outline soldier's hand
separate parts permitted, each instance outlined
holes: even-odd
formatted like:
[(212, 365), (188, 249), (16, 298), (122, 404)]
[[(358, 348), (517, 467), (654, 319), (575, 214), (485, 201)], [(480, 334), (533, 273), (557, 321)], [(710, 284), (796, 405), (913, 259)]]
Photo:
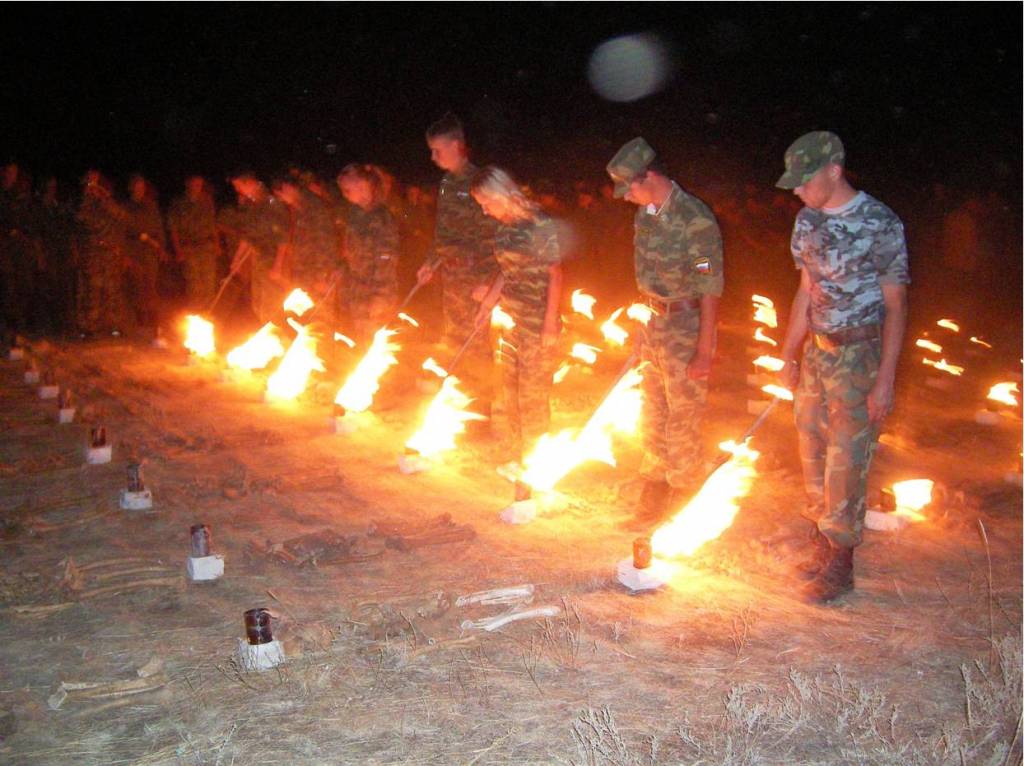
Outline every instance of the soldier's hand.
[(424, 285), (430, 282), (434, 275), (434, 269), (430, 263), (426, 263), (421, 266), (417, 272), (417, 281), (420, 286)]
[(779, 385), (791, 391), (794, 391), (799, 380), (799, 364), (794, 360), (788, 360), (778, 374)]
[(892, 382), (878, 379), (867, 396), (867, 402), (869, 421), (873, 423), (879, 423), (892, 411), (894, 403), (894, 387)]
[(687, 377), (692, 380), (699, 380), (708, 378), (710, 374), (712, 363), (712, 358), (710, 354), (695, 353), (687, 367)]

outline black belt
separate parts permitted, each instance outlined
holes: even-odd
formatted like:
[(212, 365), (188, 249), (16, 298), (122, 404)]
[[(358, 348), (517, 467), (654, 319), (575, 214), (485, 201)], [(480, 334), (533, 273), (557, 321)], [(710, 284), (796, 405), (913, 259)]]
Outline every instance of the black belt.
[(827, 351), (833, 351), (843, 346), (867, 340), (881, 339), (881, 328), (879, 324), (869, 324), (856, 327), (842, 329), (829, 333), (812, 333), (814, 342), (819, 349)]
[(666, 316), (683, 311), (693, 311), (700, 308), (700, 300), (695, 298), (687, 298), (671, 300), (667, 300), (647, 295), (642, 295), (644, 303), (654, 310), (658, 315)]

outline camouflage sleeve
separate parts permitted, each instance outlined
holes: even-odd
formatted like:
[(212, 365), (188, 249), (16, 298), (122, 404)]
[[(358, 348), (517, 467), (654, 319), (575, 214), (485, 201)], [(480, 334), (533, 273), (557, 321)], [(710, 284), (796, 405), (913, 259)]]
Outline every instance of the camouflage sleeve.
[(894, 215), (891, 221), (878, 235), (875, 239), (872, 246), (872, 252), (879, 275), (878, 280), (881, 284), (910, 284), (909, 263), (903, 224)]
[(693, 273), (693, 285), (697, 293), (703, 295), (722, 296), (724, 284), (723, 244), (719, 227), (711, 211), (706, 209), (687, 221), (686, 230), (687, 254)]
[(562, 259), (562, 248), (559, 233), (559, 224), (553, 220), (544, 220), (537, 226), (534, 233), (535, 238), (535, 256), (537, 262), (548, 266), (560, 263)]
[(791, 237), (790, 246), (791, 253), (793, 257), (795, 268), (799, 271), (805, 267), (804, 252), (804, 236), (806, 231), (806, 227), (802, 219), (802, 214), (799, 213), (795, 221)]

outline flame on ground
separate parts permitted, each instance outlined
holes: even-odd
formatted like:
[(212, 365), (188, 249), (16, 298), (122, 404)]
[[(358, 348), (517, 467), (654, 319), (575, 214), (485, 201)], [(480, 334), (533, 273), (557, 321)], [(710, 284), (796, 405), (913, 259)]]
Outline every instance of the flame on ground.
[(584, 293), (581, 289), (577, 289), (572, 293), (571, 300), (571, 305), (574, 312), (582, 315), (592, 320), (594, 319), (593, 310), (597, 300), (594, 296)]
[(774, 347), (778, 346), (778, 343), (764, 333), (762, 327), (757, 327), (754, 334), (754, 340), (760, 342), (765, 343)]
[(781, 359), (767, 355), (763, 355), (754, 360), (753, 365), (771, 372), (778, 372), (782, 370), (786, 363)]
[(300, 317), (315, 305), (309, 295), (302, 289), (296, 288), (287, 296), (283, 303), (283, 307), (285, 311), (293, 313)]
[(508, 314), (499, 306), (495, 305), (491, 313), (491, 326), (503, 329), (511, 330), (515, 327), (515, 323), (512, 317)]
[(402, 312), (396, 314), (398, 318), (414, 327), (418, 327), (420, 326), (417, 320), (416, 320), (406, 313)]
[(917, 339), (915, 345), (918, 347), (937, 354), (941, 354), (943, 350), (941, 346), (929, 340), (923, 339)]
[(778, 399), (786, 401), (794, 401), (794, 394), (787, 388), (774, 384), (768, 384), (764, 386), (763, 385), (761, 390)]
[(212, 323), (195, 314), (186, 316), (185, 325), (185, 336), (184, 347), (197, 356), (206, 357), (215, 353), (214, 327)]
[(954, 376), (961, 376), (965, 369), (964, 367), (955, 365), (948, 364), (944, 358), (937, 362), (926, 358), (922, 360), (923, 364), (933, 367), (937, 370), (947, 373)]
[(752, 299), (755, 308), (754, 321), (765, 325), (770, 328), (778, 328), (777, 315), (773, 301), (763, 296), (753, 294)]
[(700, 547), (719, 536), (731, 526), (739, 509), (738, 500), (748, 494), (753, 480), (757, 474), (755, 466), (759, 453), (745, 444), (726, 441), (718, 446), (732, 456), (710, 476), (698, 492), (669, 522), (658, 529), (651, 538), (652, 551), (657, 556), (668, 558), (693, 555)]
[(557, 385), (563, 381), (573, 366), (567, 362), (563, 362), (557, 371), (553, 374), (553, 383)]
[(285, 352), (284, 345), (278, 335), (279, 330), (274, 324), (268, 322), (248, 340), (228, 353), (226, 359), (229, 366), (237, 369), (252, 370), (263, 369), (275, 358), (283, 356)]
[(955, 333), (959, 333), (960, 327), (958, 323), (952, 320), (948, 319), (939, 319), (936, 324), (940, 327), (950, 330)]
[(432, 357), (428, 357), (422, 364), (422, 369), (432, 373), (443, 379), (448, 376), (448, 372), (437, 363)]
[(643, 399), (639, 387), (642, 377), (642, 364), (626, 372), (580, 431), (566, 429), (554, 435), (544, 434), (524, 462), (523, 481), (535, 489), (544, 491), (552, 489), (554, 485), (578, 465), (589, 460), (597, 460), (612, 466), (616, 464), (612, 446), (612, 435), (636, 433)]
[(386, 328), (376, 331), (371, 345), (367, 352), (341, 388), (335, 398), (335, 404), (341, 405), (346, 411), (358, 413), (366, 410), (372, 405), (374, 395), (378, 391), (380, 378), (393, 365), (398, 362), (394, 354), (401, 348), (389, 340), (397, 332)]
[(634, 303), (627, 308), (626, 316), (631, 319), (637, 321), (646, 326), (655, 313), (653, 309), (647, 305), (639, 303)]
[(981, 339), (975, 336), (970, 337), (970, 342), (981, 346), (985, 348), (992, 349), (992, 345)]
[(597, 359), (597, 355), (600, 349), (580, 342), (576, 342), (572, 348), (570, 356), (583, 362), (589, 365), (593, 365)]
[(404, 445), (426, 457), (431, 457), (441, 452), (456, 448), (455, 437), (464, 432), (466, 421), (487, 419), (481, 415), (465, 409), (473, 401), (458, 389), (459, 379), (453, 376), (449, 376), (444, 379), (442, 386), (429, 405), (420, 428)]
[(278, 400), (295, 400), (305, 389), (312, 371), (324, 371), (323, 363), (316, 353), (316, 340), (310, 333), (309, 329), (289, 318), (288, 322), (297, 332), (296, 336), (277, 369), (267, 380), (267, 394), (272, 398)]
[(339, 332), (334, 332), (334, 340), (337, 342), (341, 342), (345, 344), (350, 348), (354, 348), (356, 345), (355, 341), (343, 334)]
[(1020, 393), (1017, 383), (1013, 382), (999, 383), (991, 387), (988, 393), (987, 398), (991, 400), (1013, 406), (1019, 406), (1019, 399), (1013, 395)]
[(601, 331), (605, 339), (610, 343), (617, 346), (623, 346), (628, 339), (629, 335), (626, 331), (614, 321), (624, 312), (624, 306), (615, 311), (607, 321), (601, 325)]
[(895, 497), (896, 505), (895, 513), (906, 517), (914, 521), (923, 521), (926, 517), (919, 512), (931, 502), (934, 481), (926, 479), (917, 479), (894, 483), (891, 488)]

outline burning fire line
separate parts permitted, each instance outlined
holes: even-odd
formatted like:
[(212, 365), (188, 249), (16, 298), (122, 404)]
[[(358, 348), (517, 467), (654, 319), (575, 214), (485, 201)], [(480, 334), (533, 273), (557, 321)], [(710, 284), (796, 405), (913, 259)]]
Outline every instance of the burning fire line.
[(406, 448), (428, 458), (455, 448), (455, 437), (465, 431), (465, 423), (472, 420), (482, 420), (486, 419), (483, 415), (465, 410), (474, 401), (458, 389), (459, 380), (439, 367), (430, 370), (443, 372), (442, 387), (432, 399), (426, 411), (422, 424), (418, 430), (406, 443)]
[(492, 327), (508, 330), (514, 329), (515, 325), (513, 318), (498, 305), (495, 305), (491, 313), (491, 323)]
[(554, 435), (544, 434), (524, 462), (525, 469), (520, 481), (537, 490), (547, 491), (578, 465), (589, 460), (597, 460), (612, 466), (616, 465), (611, 438), (613, 434), (635, 433), (639, 420), (642, 398), (639, 386), (642, 380), (642, 364), (634, 367), (635, 359), (631, 358), (626, 366), (626, 370), (581, 430), (566, 429)]
[(753, 336), (755, 341), (765, 343), (774, 347), (778, 347), (778, 343), (764, 333), (762, 327), (757, 327)]
[(186, 336), (184, 342), (184, 347), (197, 356), (203, 358), (213, 355), (215, 352), (214, 327), (212, 323), (195, 314), (186, 316)]
[(589, 365), (595, 364), (597, 360), (597, 355), (601, 349), (579, 342), (574, 344), (570, 353), (570, 356), (583, 362)]
[(781, 359), (767, 355), (762, 355), (754, 360), (753, 365), (758, 368), (764, 369), (770, 372), (778, 372), (782, 370), (786, 363)]
[(557, 385), (564, 381), (565, 378), (571, 370), (573, 365), (564, 361), (557, 371), (553, 375), (553, 383)]
[(283, 303), (283, 307), (286, 312), (290, 312), (300, 317), (312, 308), (315, 304), (307, 293), (300, 288), (296, 288), (287, 296)]
[(655, 313), (653, 309), (647, 305), (639, 303), (634, 303), (627, 308), (626, 316), (632, 320), (637, 321), (646, 326)]
[(267, 381), (267, 395), (274, 400), (294, 400), (305, 390), (310, 374), (314, 371), (324, 372), (323, 361), (316, 354), (316, 339), (311, 334), (309, 328), (289, 318), (288, 322), (297, 334), (277, 369)]
[(582, 315), (593, 321), (594, 319), (593, 309), (596, 303), (596, 297), (585, 293), (581, 289), (577, 289), (572, 293), (571, 300), (571, 305), (574, 312)]
[(350, 348), (354, 348), (356, 345), (355, 341), (340, 332), (334, 331), (334, 340), (337, 342), (342, 342)]
[(936, 324), (940, 327), (947, 329), (955, 333), (960, 333), (960, 328), (959, 324), (952, 320), (948, 319), (939, 319)]
[(920, 348), (922, 348), (932, 353), (941, 354), (943, 350), (942, 346), (926, 339), (917, 339), (915, 345)]
[(993, 401), (1013, 406), (1019, 406), (1020, 402), (1014, 394), (1020, 393), (1017, 383), (1013, 382), (1003, 382), (992, 386), (988, 393), (987, 398)]
[(628, 339), (629, 335), (627, 331), (616, 323), (616, 319), (626, 310), (622, 307), (615, 311), (606, 322), (601, 325), (600, 329), (606, 341), (616, 346), (623, 346)]
[(777, 313), (774, 307), (774, 303), (769, 299), (759, 295), (752, 295), (755, 310), (753, 320), (766, 326), (773, 329), (778, 327)]
[(981, 339), (975, 336), (970, 337), (970, 342), (988, 349), (993, 349), (992, 345)]
[(360, 413), (372, 406), (374, 394), (378, 391), (380, 379), (389, 368), (398, 362), (394, 354), (401, 348), (389, 339), (398, 332), (384, 327), (375, 333), (371, 346), (338, 392), (334, 401), (342, 410), (342, 415), (348, 412)]
[(278, 335), (279, 330), (274, 324), (268, 322), (248, 340), (235, 348), (227, 354), (226, 361), (230, 367), (250, 371), (265, 368), (272, 360), (285, 355), (285, 349)]
[(919, 522), (927, 519), (920, 511), (931, 502), (934, 482), (928, 479), (915, 479), (894, 483), (891, 488), (895, 498), (896, 509), (893, 513), (905, 517), (912, 521)]
[(922, 360), (923, 364), (930, 366), (938, 370), (954, 376), (961, 376), (965, 369), (964, 367), (950, 364), (948, 364), (944, 358), (937, 362), (926, 358)]

